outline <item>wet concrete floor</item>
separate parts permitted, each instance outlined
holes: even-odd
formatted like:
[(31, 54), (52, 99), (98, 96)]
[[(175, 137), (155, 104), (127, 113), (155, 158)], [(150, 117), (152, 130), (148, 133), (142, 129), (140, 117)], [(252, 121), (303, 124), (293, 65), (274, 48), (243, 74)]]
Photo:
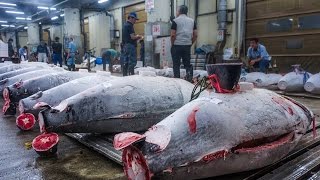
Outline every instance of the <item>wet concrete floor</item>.
[[(57, 180), (61, 179), (65, 180), (82, 179), (108, 179), (112, 180), (117, 179), (126, 179), (123, 174), (122, 167), (92, 150), (87, 148), (76, 141), (66, 136), (62, 135), (60, 137), (57, 156), (50, 158), (40, 158), (36, 152), (32, 149), (28, 149), (25, 143), (30, 143), (34, 137), (38, 135), (38, 128), (30, 132), (22, 132), (15, 126), (15, 118), (11, 117), (0, 117), (0, 179), (9, 180), (14, 179), (39, 180), (37, 179), (52, 180)], [(315, 114), (320, 115), (320, 99), (295, 98), (309, 107), (313, 110)]]

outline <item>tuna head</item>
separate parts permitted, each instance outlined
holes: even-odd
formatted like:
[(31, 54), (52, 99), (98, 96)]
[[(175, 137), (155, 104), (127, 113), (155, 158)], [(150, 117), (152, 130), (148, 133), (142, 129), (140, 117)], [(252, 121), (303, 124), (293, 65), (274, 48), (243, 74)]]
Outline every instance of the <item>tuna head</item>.
[(187, 104), (165, 119), (148, 130), (145, 134), (123, 133), (115, 136), (114, 145), (117, 150), (124, 149), (123, 156), (124, 170), (129, 179), (149, 179), (152, 175), (163, 176), (167, 176), (175, 178), (197, 179), (250, 170), (263, 167), (276, 161), (282, 158), (295, 146), (307, 129), (313, 117), (313, 113), (299, 103), (292, 101), (267, 90), (259, 89), (231, 94), (213, 94), (207, 97), (200, 98)]

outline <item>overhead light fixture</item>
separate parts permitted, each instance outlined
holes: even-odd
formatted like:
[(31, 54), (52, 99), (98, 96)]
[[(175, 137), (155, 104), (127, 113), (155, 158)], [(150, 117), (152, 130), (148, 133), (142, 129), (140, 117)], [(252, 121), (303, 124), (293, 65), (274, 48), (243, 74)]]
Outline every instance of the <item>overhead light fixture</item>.
[(16, 8), (12, 7), (0, 6), (1, 9), (14, 9)]
[(42, 6), (39, 6), (36, 8), (41, 9), (48, 10), (50, 8)]
[(17, 20), (26, 20), (26, 18), (20, 17), (16, 17)]
[(0, 25), (3, 27), (9, 27), (9, 25)]
[(56, 10), (56, 8), (52, 8), (41, 6), (36, 7), (39, 9), (47, 10), (51, 9), (49, 10)]
[(107, 0), (99, 0), (98, 3), (103, 3), (109, 1)]
[(26, 27), (25, 25), (24, 29), (28, 29), (27, 25)]
[(40, 25), (43, 23), (39, 22), (39, 26)]
[(60, 17), (64, 17), (65, 15), (66, 14), (61, 14)]
[(0, 23), (7, 23), (7, 21), (0, 21)]
[(24, 14), (24, 12), (14, 11), (5, 11), (6, 13), (19, 14)]
[(16, 6), (16, 4), (8, 3), (0, 2), (0, 5), (15, 6)]
[(9, 27), (15, 27), (15, 25), (9, 25)]
[(288, 20), (293, 21), (293, 18), (291, 18)]
[(51, 20), (55, 20), (58, 19), (58, 16), (55, 16), (51, 18)]
[(29, 17), (27, 18), (25, 19), (27, 20), (33, 20)]

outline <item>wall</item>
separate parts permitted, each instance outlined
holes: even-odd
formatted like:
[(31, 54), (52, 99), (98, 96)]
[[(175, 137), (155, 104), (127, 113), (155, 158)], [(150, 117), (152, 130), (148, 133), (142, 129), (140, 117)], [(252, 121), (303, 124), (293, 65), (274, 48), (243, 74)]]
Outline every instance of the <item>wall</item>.
[(89, 21), (89, 32), (90, 46), (89, 44), (90, 49), (95, 48), (96, 52), (95, 55), (97, 56), (101, 56), (102, 50), (102, 49), (111, 48), (110, 37), (110, 17), (105, 15), (107, 14), (105, 13), (92, 13), (88, 14), (85, 14), (85, 17), (88, 17)]
[(21, 47), (26, 46), (27, 46), (28, 42), (28, 35), (27, 31), (21, 31), (19, 32), (18, 33), (19, 43)]
[[(205, 44), (210, 44), (214, 45), (217, 44), (218, 26), (217, 21), (216, 4), (216, 0), (202, 0), (200, 1), (199, 2), (199, 14), (204, 14), (202, 15), (197, 17), (198, 36), (197, 47), (200, 47)], [(236, 34), (236, 13), (231, 11), (228, 15), (229, 20), (232, 20), (232, 23), (227, 25), (227, 35), (227, 40), (225, 48), (235, 48), (237, 39)], [(194, 1), (190, 1), (189, 3), (190, 11), (190, 17), (195, 16), (195, 5)], [(235, 0), (228, 0), (228, 9), (235, 9)]]
[(247, 25), (246, 29), (247, 49), (248, 45), (248, 39), (255, 37), (259, 38), (261, 44), (265, 45), (269, 53), (272, 57), (273, 65), (277, 65), (279, 71), (285, 73), (291, 71), (292, 69), (291, 65), (297, 64), (301, 64), (303, 69), (307, 70), (313, 73), (319, 73), (320, 61), (319, 62), (320, 55), (319, 51), (320, 37), (320, 0), (314, 0), (303, 1), (299, 0), (265, 0), (263, 1), (247, 0)]

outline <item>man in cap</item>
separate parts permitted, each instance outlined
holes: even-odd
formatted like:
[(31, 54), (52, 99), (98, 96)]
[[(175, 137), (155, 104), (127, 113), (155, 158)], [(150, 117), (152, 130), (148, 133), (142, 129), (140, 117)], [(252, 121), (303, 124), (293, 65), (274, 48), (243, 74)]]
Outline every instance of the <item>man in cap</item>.
[(124, 60), (122, 69), (123, 71), (123, 76), (132, 75), (134, 75), (134, 67), (136, 66), (137, 62), (137, 51), (136, 49), (138, 40), (142, 39), (142, 35), (137, 35), (135, 34), (134, 25), (138, 19), (137, 15), (135, 12), (131, 12), (128, 16), (127, 22), (124, 24), (123, 29), (122, 38), (122, 42), (124, 46)]
[(59, 41), (59, 37), (57, 37), (56, 36), (55, 41), (52, 45), (53, 53), (53, 61), (54, 65), (57, 65), (58, 61), (61, 68), (62, 66), (62, 45)]
[(176, 18), (172, 21), (171, 34), (171, 42), (172, 46), (171, 51), (173, 62), (174, 77), (176, 78), (180, 78), (180, 70), (181, 58), (182, 60), (187, 73), (186, 77), (188, 81), (191, 81), (193, 77), (193, 68), (190, 62), (191, 56), (191, 48), (192, 44), (196, 41), (197, 37), (197, 29), (195, 21), (187, 16), (188, 11), (188, 7), (184, 5), (183, 5), (179, 7), (177, 14), (178, 17)]

